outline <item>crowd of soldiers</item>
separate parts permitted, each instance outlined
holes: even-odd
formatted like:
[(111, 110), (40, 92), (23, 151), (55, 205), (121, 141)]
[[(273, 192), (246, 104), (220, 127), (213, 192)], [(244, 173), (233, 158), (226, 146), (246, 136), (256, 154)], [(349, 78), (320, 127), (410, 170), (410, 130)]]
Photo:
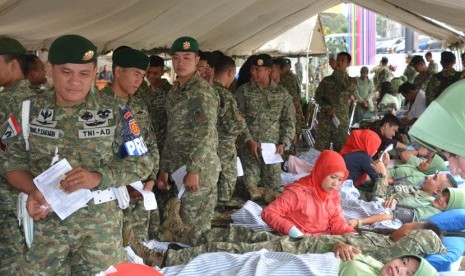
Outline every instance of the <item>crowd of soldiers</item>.
[[(163, 78), (164, 60), (158, 56), (148, 56), (140, 51), (124, 45), (115, 49), (112, 56), (112, 81), (99, 92), (95, 86), (98, 50), (92, 42), (80, 35), (62, 35), (51, 44), (46, 65), (34, 55), (26, 54), (26, 49), (16, 39), (0, 36), (0, 82), (1, 90), (0, 115), (2, 135), (0, 157), (2, 162), (0, 194), (2, 211), (0, 217), (2, 232), (0, 254), (0, 274), (5, 275), (21, 274), (28, 275), (92, 275), (124, 260), (123, 246), (130, 245), (136, 248), (149, 239), (180, 242), (194, 246), (202, 246), (208, 242), (215, 207), (230, 201), (236, 189), (238, 155), (244, 171), (244, 186), (251, 199), (272, 202), (281, 191), (281, 164), (265, 164), (261, 154), (261, 143), (273, 143), (276, 147), (276, 154), (295, 153), (295, 146), (302, 131), (301, 79), (291, 72), (291, 60), (262, 54), (251, 56), (242, 67), (237, 81), (235, 61), (219, 51), (202, 52), (195, 38), (184, 36), (174, 41), (170, 49), (176, 79), (173, 85)], [(314, 98), (320, 106), (318, 134), (315, 146), (317, 150), (332, 149), (339, 151), (347, 138), (349, 126), (349, 107), (357, 92), (358, 81), (346, 73), (352, 57), (346, 52), (341, 52), (330, 62), (334, 72), (320, 81)], [(115, 198), (110, 196), (103, 202), (93, 200), (66, 219), (61, 220), (34, 182), (34, 178), (50, 168), (58, 159), (66, 159), (73, 168), (60, 179), (59, 188), (69, 194), (81, 189), (90, 189), (94, 196), (107, 190), (125, 186), (131, 200), (128, 207), (121, 211)], [(18, 224), (16, 205), (19, 192), (27, 195), (27, 212), (35, 221), (32, 247), (26, 247), (25, 236)], [(145, 190), (155, 192), (159, 208), (152, 211), (145, 211), (141, 193), (127, 185), (142, 180)], [(181, 197), (171, 175), (184, 167), (186, 173), (182, 180), (185, 190)], [(438, 80), (440, 87), (445, 89), (443, 77), (432, 75), (431, 82)], [(444, 59), (442, 74), (449, 70)], [(45, 71), (54, 84), (48, 83)], [(431, 92), (436, 98), (441, 92)]]

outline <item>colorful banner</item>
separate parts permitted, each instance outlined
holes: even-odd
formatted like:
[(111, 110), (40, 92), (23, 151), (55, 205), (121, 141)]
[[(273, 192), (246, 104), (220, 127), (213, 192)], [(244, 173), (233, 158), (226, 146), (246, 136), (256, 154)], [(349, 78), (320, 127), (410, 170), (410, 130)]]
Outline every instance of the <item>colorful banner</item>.
[(349, 52), (352, 57), (352, 65), (374, 65), (376, 57), (376, 18), (375, 13), (353, 4), (347, 4), (347, 11), (349, 40), (348, 42)]

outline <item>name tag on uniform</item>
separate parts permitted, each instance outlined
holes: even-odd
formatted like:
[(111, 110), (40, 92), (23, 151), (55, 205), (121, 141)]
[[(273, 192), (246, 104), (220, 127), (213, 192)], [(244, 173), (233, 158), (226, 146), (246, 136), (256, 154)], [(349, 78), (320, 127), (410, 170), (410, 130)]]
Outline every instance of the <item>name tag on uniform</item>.
[(148, 149), (144, 141), (144, 140), (141, 135), (140, 137), (134, 139), (126, 142), (124, 144), (125, 147), (128, 155), (133, 156), (140, 156), (145, 154), (148, 153)]
[(41, 136), (41, 137), (57, 139), (59, 138), (59, 133), (57, 129), (42, 127), (30, 125), (30, 132), (32, 135)]
[(79, 139), (95, 138), (102, 137), (114, 136), (115, 134), (115, 128), (114, 126), (112, 127), (94, 128), (90, 129), (86, 129), (78, 130)]

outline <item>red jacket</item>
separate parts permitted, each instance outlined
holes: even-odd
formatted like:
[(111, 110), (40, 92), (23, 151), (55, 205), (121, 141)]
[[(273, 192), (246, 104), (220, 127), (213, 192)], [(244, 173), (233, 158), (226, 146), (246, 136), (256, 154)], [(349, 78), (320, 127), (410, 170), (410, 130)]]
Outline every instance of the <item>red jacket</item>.
[(323, 234), (340, 235), (347, 233), (357, 233), (354, 229), (347, 224), (343, 216), (341, 207), (340, 194), (338, 190), (332, 190), (323, 203), (316, 195), (315, 190), (312, 186), (298, 184), (307, 181), (308, 177), (305, 177), (292, 184), (287, 185), (282, 194), (262, 211), (262, 219), (272, 228), (282, 235), (287, 235), (294, 224), (300, 231), (307, 235), (319, 235)]

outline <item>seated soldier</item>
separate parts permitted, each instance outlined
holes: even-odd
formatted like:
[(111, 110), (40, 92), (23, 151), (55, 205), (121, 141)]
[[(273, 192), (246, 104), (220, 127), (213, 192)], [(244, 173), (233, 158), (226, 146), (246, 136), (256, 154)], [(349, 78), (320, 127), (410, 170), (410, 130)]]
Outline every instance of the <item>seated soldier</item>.
[[(438, 155), (431, 153), (428, 159), (421, 158), (411, 155), (408, 158), (405, 164), (398, 165), (388, 170), (388, 184), (408, 184), (416, 186), (428, 175), (436, 174), (439, 171), (446, 171), (446, 167), (444, 162), (442, 158)], [(406, 151), (405, 151), (400, 154), (403, 156)]]

